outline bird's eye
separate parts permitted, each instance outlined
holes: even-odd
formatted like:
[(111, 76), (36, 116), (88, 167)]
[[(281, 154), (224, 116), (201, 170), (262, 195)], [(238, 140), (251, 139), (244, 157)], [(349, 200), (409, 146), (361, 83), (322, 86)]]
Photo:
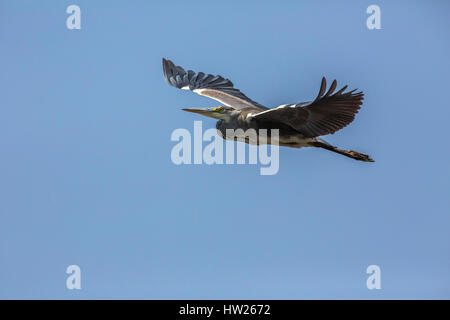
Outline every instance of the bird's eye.
[(224, 108), (222, 107), (218, 107), (214, 109), (217, 109), (214, 111), (221, 112), (219, 113), (223, 112)]

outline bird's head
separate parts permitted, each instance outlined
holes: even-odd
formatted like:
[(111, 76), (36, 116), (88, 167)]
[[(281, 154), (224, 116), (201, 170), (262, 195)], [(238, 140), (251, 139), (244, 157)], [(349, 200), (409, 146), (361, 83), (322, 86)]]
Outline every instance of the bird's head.
[(223, 120), (228, 121), (231, 117), (232, 114), (235, 109), (225, 106), (217, 106), (219, 107), (207, 108), (189, 108), (181, 109), (184, 111), (201, 114), (202, 115), (220, 120)]

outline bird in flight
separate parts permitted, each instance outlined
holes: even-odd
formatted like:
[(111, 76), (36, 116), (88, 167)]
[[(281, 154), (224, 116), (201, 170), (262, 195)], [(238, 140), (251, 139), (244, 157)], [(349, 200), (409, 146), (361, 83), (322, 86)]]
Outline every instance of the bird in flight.
[[(162, 59), (163, 71), (166, 82), (170, 85), (180, 89), (189, 90), (220, 102), (222, 105), (211, 108), (191, 108), (182, 110), (218, 119), (216, 126), (219, 135), (224, 138), (252, 143), (247, 136), (230, 136), (226, 134), (228, 129), (242, 132), (252, 128), (258, 133), (260, 129), (266, 129), (268, 145), (272, 142), (283, 146), (295, 148), (308, 147), (316, 147), (335, 152), (353, 159), (368, 162), (374, 162), (369, 155), (351, 150), (340, 149), (326, 142), (320, 136), (334, 133), (345, 127), (352, 122), (362, 103), (364, 93), (354, 90), (346, 92), (347, 86), (335, 92), (338, 83), (334, 80), (327, 92), (326, 78), (322, 78), (320, 89), (317, 97), (313, 101), (291, 104), (286, 104), (270, 109), (250, 99), (238, 89), (234, 88), (233, 83), (219, 75), (206, 74), (202, 72), (186, 71), (181, 67), (175, 65), (171, 60)], [(279, 139), (271, 141), (270, 133), (272, 129), (279, 129)]]

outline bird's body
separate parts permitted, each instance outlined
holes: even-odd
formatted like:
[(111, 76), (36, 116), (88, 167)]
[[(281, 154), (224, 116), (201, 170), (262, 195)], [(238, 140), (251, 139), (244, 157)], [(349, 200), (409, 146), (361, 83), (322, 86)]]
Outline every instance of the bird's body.
[[(264, 143), (296, 148), (307, 147), (317, 147), (329, 150), (357, 160), (374, 162), (368, 155), (350, 150), (342, 150), (327, 143), (320, 136), (336, 132), (352, 122), (362, 103), (363, 97), (363, 92), (354, 93), (355, 90), (345, 93), (346, 86), (334, 93), (337, 84), (335, 79), (326, 93), (326, 81), (323, 77), (318, 97), (313, 101), (302, 103), (281, 105), (275, 108), (269, 109), (250, 99), (232, 85), (231, 81), (222, 77), (205, 74), (201, 72), (187, 71), (180, 67), (175, 65), (169, 60), (163, 59), (163, 70), (166, 81), (171, 85), (178, 88), (191, 91), (216, 100), (224, 104), (218, 107), (201, 109), (196, 108), (183, 110), (200, 114), (217, 119), (216, 127), (219, 135), (225, 139), (230, 139), (253, 144), (259, 144)], [(271, 134), (273, 130), (277, 130), (277, 136)], [(262, 135), (267, 135), (267, 139), (260, 139)]]
[[(249, 107), (238, 111), (236, 110), (232, 111), (229, 120), (220, 119), (216, 124), (216, 128), (220, 136), (227, 140), (227, 130), (234, 130), (234, 135), (231, 139), (248, 143), (250, 144), (260, 144), (260, 139), (256, 139), (255, 143), (253, 143), (245, 133), (250, 129), (254, 129), (257, 136), (261, 131), (261, 129), (266, 130), (263, 132), (267, 133), (267, 144), (271, 144), (271, 130), (278, 129), (278, 137), (277, 142), (280, 146), (284, 146), (297, 148), (309, 146), (309, 143), (317, 140), (317, 138), (307, 138), (289, 126), (281, 123), (266, 121), (260, 121), (252, 116), (260, 112), (259, 109)], [(242, 131), (238, 131), (235, 129), (242, 129)]]

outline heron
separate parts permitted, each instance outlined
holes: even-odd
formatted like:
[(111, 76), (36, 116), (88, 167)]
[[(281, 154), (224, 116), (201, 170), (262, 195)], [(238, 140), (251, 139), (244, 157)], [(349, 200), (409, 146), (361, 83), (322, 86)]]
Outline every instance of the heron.
[[(168, 60), (163, 57), (162, 61), (164, 78), (168, 84), (179, 89), (188, 90), (198, 94), (219, 101), (221, 105), (209, 108), (183, 108), (182, 110), (217, 119), (216, 128), (219, 136), (225, 139), (230, 139), (253, 144), (259, 144), (259, 132), (263, 129), (270, 133), (274, 129), (278, 129), (278, 139), (272, 139), (269, 133), (265, 143), (294, 148), (313, 147), (325, 149), (359, 161), (370, 162), (375, 162), (369, 155), (351, 150), (344, 150), (330, 144), (320, 137), (337, 132), (351, 123), (361, 107), (364, 96), (362, 91), (356, 92), (358, 89), (345, 92), (347, 85), (335, 92), (338, 81), (334, 80), (328, 90), (325, 77), (323, 77), (317, 97), (313, 101), (290, 104), (285, 104), (272, 108), (268, 108), (252, 100), (234, 86), (230, 80), (218, 75), (207, 74), (202, 72), (188, 71)], [(254, 129), (258, 136), (255, 142), (251, 142), (248, 136), (230, 136), (226, 130), (238, 131), (239, 128), (243, 130), (238, 132), (245, 132), (250, 129)]]

